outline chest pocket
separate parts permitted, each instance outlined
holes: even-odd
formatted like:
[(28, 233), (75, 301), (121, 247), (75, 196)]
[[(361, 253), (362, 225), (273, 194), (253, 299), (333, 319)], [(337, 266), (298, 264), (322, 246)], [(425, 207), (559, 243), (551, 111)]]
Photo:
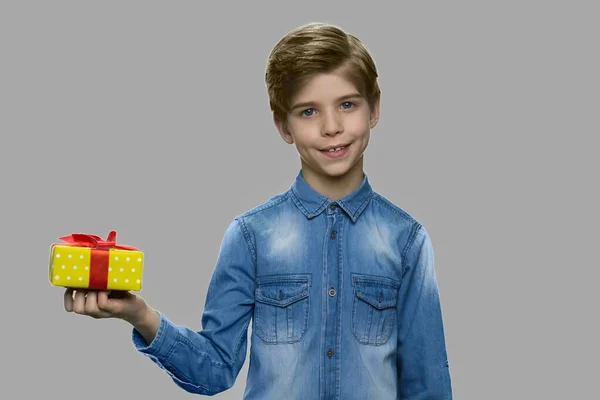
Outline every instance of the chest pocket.
[(255, 292), (255, 302), (253, 331), (264, 343), (273, 344), (292, 343), (301, 341), (308, 327), (310, 274), (294, 274), (292, 275), (271, 275), (257, 278)]
[(352, 327), (353, 334), (360, 343), (368, 345), (381, 345), (387, 342), (391, 334), (396, 323), (396, 318), (398, 294), (400, 283), (389, 278), (360, 274), (352, 274), (352, 282), (354, 294), (353, 298)]

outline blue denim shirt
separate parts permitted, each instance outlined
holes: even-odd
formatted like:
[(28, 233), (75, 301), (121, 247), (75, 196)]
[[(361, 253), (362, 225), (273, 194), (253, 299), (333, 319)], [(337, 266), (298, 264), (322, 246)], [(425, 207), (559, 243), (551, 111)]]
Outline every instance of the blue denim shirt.
[(360, 187), (342, 199), (333, 201), (312, 189), (305, 181), (301, 170), (290, 188), (256, 207), (234, 218), (225, 233), (207, 294), (200, 333), (173, 323), (160, 312), (161, 322), (155, 339), (148, 345), (134, 328), (132, 337), (135, 348), (163, 369), (178, 386), (191, 393), (213, 395), (232, 387), (246, 359), (248, 331), (251, 322), (249, 370), (244, 395), (245, 400), (341, 399), (346, 400), (444, 400), (453, 399), (439, 295), (434, 268), (434, 255), (431, 240), (423, 225), (406, 212), (373, 190), (365, 173)]

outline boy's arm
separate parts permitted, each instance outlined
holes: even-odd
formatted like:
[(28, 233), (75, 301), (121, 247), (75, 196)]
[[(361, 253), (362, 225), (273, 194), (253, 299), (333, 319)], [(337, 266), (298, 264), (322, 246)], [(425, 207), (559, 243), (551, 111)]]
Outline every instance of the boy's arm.
[(398, 377), (398, 398), (404, 400), (430, 399), (435, 400), (452, 400), (451, 380), (449, 371), (439, 293), (434, 267), (434, 254), (431, 240), (423, 225), (417, 224), (412, 238), (409, 242), (407, 251), (404, 258), (405, 262), (402, 283), (399, 294), (398, 309), (398, 350), (397, 355)]
[[(247, 348), (247, 332), (254, 305), (254, 290), (255, 274), (253, 248), (246, 239), (243, 222), (237, 218), (228, 227), (223, 238), (215, 269), (208, 288), (204, 310), (201, 321), (203, 329), (197, 332), (183, 326), (174, 324), (161, 313), (153, 311), (158, 318), (154, 322), (159, 324), (154, 336), (150, 325), (144, 335), (134, 327), (132, 337), (135, 348), (148, 357), (168, 374), (178, 386), (191, 393), (207, 395), (213, 395), (224, 391), (232, 387), (245, 361)], [(150, 344), (145, 340), (144, 336), (152, 338)]]

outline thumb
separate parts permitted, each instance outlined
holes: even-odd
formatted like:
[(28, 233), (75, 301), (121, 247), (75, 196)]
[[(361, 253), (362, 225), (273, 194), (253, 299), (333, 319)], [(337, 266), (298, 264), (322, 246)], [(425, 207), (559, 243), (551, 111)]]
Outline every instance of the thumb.
[(111, 306), (109, 298), (111, 291), (99, 291), (97, 295), (98, 308), (103, 311), (109, 311), (111, 310)]

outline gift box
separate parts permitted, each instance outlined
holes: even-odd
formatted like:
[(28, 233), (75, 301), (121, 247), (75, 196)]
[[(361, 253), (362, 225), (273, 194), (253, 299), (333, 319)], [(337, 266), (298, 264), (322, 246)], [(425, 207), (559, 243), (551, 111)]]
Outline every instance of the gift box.
[(52, 285), (73, 288), (82, 288), (98, 290), (111, 290), (140, 291), (142, 287), (142, 281), (144, 261), (144, 253), (135, 247), (116, 243), (116, 231), (111, 231), (106, 240), (95, 235), (76, 233), (58, 238), (65, 243), (55, 243), (51, 245), (50, 253), (49, 280)]

